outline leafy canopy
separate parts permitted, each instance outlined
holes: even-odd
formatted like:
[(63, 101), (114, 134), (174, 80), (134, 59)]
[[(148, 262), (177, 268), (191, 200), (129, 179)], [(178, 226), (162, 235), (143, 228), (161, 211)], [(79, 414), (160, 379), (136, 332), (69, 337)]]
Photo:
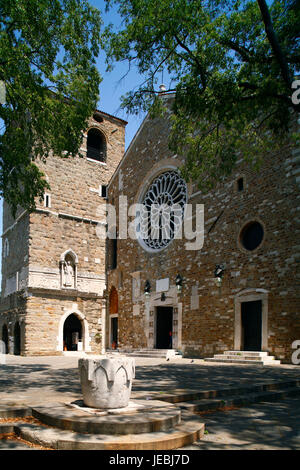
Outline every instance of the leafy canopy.
[(298, 0), (275, 0), (270, 2), (247, 0), (106, 0), (108, 10), (115, 3), (123, 20), (123, 29), (114, 33), (112, 26), (106, 30), (106, 47), (109, 69), (115, 61), (128, 61), (129, 69), (134, 63), (146, 79), (140, 86), (123, 97), (123, 106), (133, 113), (143, 110), (150, 110), (154, 116), (162, 111), (164, 101), (156, 88), (163, 69), (169, 75), (170, 83), (167, 92), (176, 92), (173, 109), (172, 128), (169, 145), (173, 152), (187, 156), (183, 170), (184, 178), (196, 180), (200, 189), (209, 189), (218, 181), (230, 173), (241, 156), (255, 164), (259, 164), (259, 158), (266, 152), (279, 148), (289, 129), (293, 110), (299, 110), (299, 106), (291, 101), (291, 86), (300, 63), (299, 38), (300, 10)]
[(78, 153), (82, 138), (82, 130), (97, 105), (100, 77), (94, 62), (99, 52), (101, 20), (99, 11), (91, 7), (87, 0), (0, 0), (0, 79), (5, 86), (6, 95), (0, 106), (0, 114), (5, 132), (0, 133), (0, 193), (11, 206), (14, 214), (19, 203), (30, 211), (34, 209), (36, 196), (42, 198), (45, 189), (49, 186), (35, 162), (40, 158), (46, 159), (51, 152), (61, 157), (74, 156)]

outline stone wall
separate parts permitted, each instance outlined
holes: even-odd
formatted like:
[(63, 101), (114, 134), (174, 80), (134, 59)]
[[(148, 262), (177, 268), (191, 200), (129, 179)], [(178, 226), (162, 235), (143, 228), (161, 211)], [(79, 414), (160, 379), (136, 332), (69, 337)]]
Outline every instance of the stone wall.
[[(93, 298), (77, 298), (73, 296), (64, 296), (50, 292), (33, 293), (28, 299), (27, 304), (27, 311), (25, 327), (26, 335), (25, 333), (24, 355), (52, 355), (61, 354), (63, 347), (62, 341), (63, 325), (63, 321), (69, 314), (73, 313), (78, 316), (82, 324), (83, 332), (83, 347), (86, 352), (92, 352), (96, 354), (101, 354), (102, 348), (102, 311), (103, 303), (101, 299)], [(88, 331), (84, 331), (86, 327)]]
[[(299, 151), (284, 145), (279, 153), (266, 156), (258, 173), (241, 160), (231, 177), (207, 194), (203, 194), (190, 184), (188, 188), (189, 197), (188, 202), (193, 204), (193, 215), (197, 204), (204, 204), (205, 232), (203, 248), (196, 250), (187, 250), (185, 246), (186, 240), (173, 240), (167, 248), (158, 253), (149, 253), (142, 248), (138, 241), (130, 239), (118, 240), (118, 268), (108, 271), (108, 293), (114, 285), (118, 291), (119, 301), (119, 348), (155, 347), (155, 310), (158, 305), (172, 305), (177, 311), (173, 324), (174, 344), (187, 355), (205, 357), (238, 347), (238, 304), (242, 298), (264, 299), (266, 328), (263, 332), (263, 349), (269, 351), (279, 359), (289, 362), (293, 351), (290, 346), (294, 340), (300, 339), (299, 298), (299, 292), (296, 285), (296, 267), (299, 260), (299, 228), (296, 217), (299, 204)], [(109, 186), (110, 201), (117, 205), (119, 195), (128, 196), (128, 206), (135, 203), (157, 173), (166, 169), (180, 167), (182, 160), (177, 156), (171, 154), (167, 146), (169, 127), (167, 119), (146, 119), (123, 159)], [(258, 220), (264, 228), (264, 237), (260, 246), (251, 252), (244, 249), (240, 241), (240, 233), (246, 222)], [(161, 302), (159, 293), (155, 292), (156, 280), (169, 278), (170, 289), (166, 292), (167, 301)], [(214, 272), (217, 264), (225, 264), (225, 270), (221, 287), (217, 287)], [(140, 290), (134, 298), (133, 291), (133, 273), (140, 273)], [(183, 277), (182, 293), (176, 293), (175, 280), (178, 273)], [(145, 301), (144, 288), (146, 279), (151, 282), (151, 298)], [(239, 192), (236, 180), (243, 177), (244, 189)]]
[(6, 296), (15, 292), (22, 288), (28, 276), (29, 252), (29, 217), (27, 213), (19, 211), (19, 214), (15, 220), (11, 220), (10, 211), (6, 203), (4, 201), (3, 233), (2, 238), (2, 296)]
[[(44, 162), (37, 162), (50, 185), (44, 201), (37, 201), (37, 210), (30, 215), (19, 209), (16, 219), (12, 218), (8, 206), (4, 206), (3, 228), (5, 237), (9, 244), (9, 254), (5, 259), (2, 269), (3, 277), (1, 311), (0, 320), (3, 324), (9, 321), (11, 310), (7, 306), (13, 296), (24, 296), (24, 310), (14, 309), (15, 315), (22, 315), (23, 326), (21, 354), (59, 354), (63, 351), (62, 336), (62, 319), (73, 313), (79, 318), (85, 330), (84, 348), (88, 352), (102, 352), (102, 332), (103, 298), (106, 283), (105, 276), (105, 240), (100, 240), (97, 233), (98, 225), (105, 228), (105, 216), (104, 207), (106, 200), (101, 191), (101, 186), (107, 186), (124, 152), (125, 132), (126, 122), (102, 112), (98, 112), (102, 118), (102, 122), (90, 119), (79, 154), (75, 157), (63, 158), (52, 155)], [(87, 157), (87, 132), (92, 128), (97, 128), (105, 137), (107, 151), (104, 163)], [(69, 254), (74, 262), (72, 285), (66, 287), (62, 281), (64, 257)]]

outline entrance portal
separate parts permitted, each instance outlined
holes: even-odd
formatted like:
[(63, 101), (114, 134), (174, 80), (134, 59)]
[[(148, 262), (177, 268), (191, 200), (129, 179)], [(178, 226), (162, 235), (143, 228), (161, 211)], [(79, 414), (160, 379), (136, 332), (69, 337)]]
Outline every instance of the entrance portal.
[(63, 334), (64, 348), (65, 351), (78, 351), (78, 343), (82, 341), (82, 326), (81, 322), (75, 314), (69, 315), (64, 324)]
[(173, 318), (173, 307), (162, 307), (158, 306), (156, 312), (156, 349), (171, 349), (172, 347)]
[(8, 352), (8, 330), (7, 325), (3, 325), (2, 330), (2, 340), (5, 346), (5, 354), (8, 354), (9, 350)]
[(118, 318), (117, 316), (113, 316), (112, 318), (111, 316), (111, 345), (112, 349), (117, 349), (118, 345)]
[(15, 325), (14, 330), (14, 355), (20, 355), (21, 351), (21, 338), (20, 325), (18, 321)]
[(242, 302), (241, 306), (242, 322), (243, 346), (243, 350), (248, 351), (261, 351), (262, 343), (262, 300), (254, 301)]

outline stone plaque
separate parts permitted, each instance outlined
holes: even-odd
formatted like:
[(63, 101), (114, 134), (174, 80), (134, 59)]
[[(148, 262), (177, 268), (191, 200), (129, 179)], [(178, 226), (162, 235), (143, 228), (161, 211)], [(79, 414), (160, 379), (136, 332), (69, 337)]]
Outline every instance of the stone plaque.
[(136, 316), (134, 315), (139, 315), (140, 313), (140, 306), (138, 305), (133, 305), (133, 315)]
[(165, 292), (169, 290), (169, 278), (165, 278), (165, 279), (156, 280), (156, 292)]

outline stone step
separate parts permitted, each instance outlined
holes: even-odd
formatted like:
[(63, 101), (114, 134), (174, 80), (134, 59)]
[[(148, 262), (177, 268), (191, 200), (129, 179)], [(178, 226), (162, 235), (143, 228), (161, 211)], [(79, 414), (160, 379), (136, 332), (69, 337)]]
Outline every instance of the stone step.
[(268, 356), (269, 353), (268, 352), (260, 351), (224, 351), (224, 353), (222, 354), (228, 355), (247, 356), (259, 357), (263, 357)]
[(159, 395), (159, 400), (164, 401), (178, 405), (179, 403), (191, 401), (220, 398), (231, 396), (241, 395), (273, 391), (279, 391), (290, 388), (300, 389), (300, 379), (298, 380), (286, 380), (274, 382), (268, 382), (255, 385), (234, 386), (225, 388), (197, 391), (198, 390), (182, 391), (183, 392), (175, 391), (174, 393), (162, 394)]
[(0, 405), (0, 418), (6, 419), (9, 418), (20, 418), (24, 417), (31, 416), (32, 412), (30, 408), (25, 406), (19, 406), (13, 405), (15, 406), (5, 405)]
[(204, 433), (204, 423), (199, 422), (199, 417), (190, 416), (182, 423), (177, 425), (171, 430), (139, 434), (119, 435), (103, 435), (85, 434), (37, 425), (29, 424), (15, 424), (14, 429), (15, 433), (23, 439), (29, 442), (59, 450), (164, 450), (170, 450), (189, 445), (202, 438)]
[(179, 424), (181, 420), (181, 410), (173, 405), (169, 405), (164, 402), (153, 401), (147, 404), (148, 408), (126, 414), (124, 411), (119, 414), (113, 414), (113, 413), (97, 416), (83, 410), (57, 403), (49, 404), (43, 407), (41, 406), (32, 408), (32, 415), (44, 424), (58, 428), (83, 433), (109, 435), (120, 435), (144, 433), (148, 433), (168, 430)]
[(258, 365), (262, 366), (267, 365), (280, 365), (280, 361), (278, 360), (273, 360), (267, 361), (269, 360), (263, 361), (265, 360), (241, 359), (230, 359), (222, 358), (224, 359), (209, 358), (205, 358), (204, 361), (207, 362), (225, 363), (238, 364)]
[(274, 356), (261, 356), (263, 357), (256, 356), (246, 355), (241, 356), (230, 354), (224, 354), (226, 353), (217, 355), (219, 354), (214, 355), (213, 359), (222, 359), (239, 360), (237, 359), (253, 361), (258, 360), (264, 362), (271, 362), (276, 359), (275, 358)]
[(137, 350), (128, 351), (128, 352), (124, 351), (124, 354), (134, 357), (141, 357), (160, 358), (174, 358), (172, 357), (181, 358), (182, 354), (177, 351), (173, 349), (139, 349)]
[(198, 400), (187, 402), (178, 403), (177, 405), (181, 407), (182, 409), (190, 412), (211, 411), (223, 409), (229, 406), (242, 406), (247, 405), (252, 403), (256, 403), (264, 401), (275, 401), (283, 399), (287, 397), (292, 396), (300, 395), (300, 386), (294, 387), (286, 388), (281, 390), (269, 391), (258, 392), (225, 397), (221, 398), (215, 398)]
[(214, 357), (204, 359), (205, 362), (212, 362), (225, 363), (240, 364), (265, 365), (279, 365), (281, 361), (276, 360), (274, 356), (269, 356), (269, 353), (264, 351), (224, 351), (223, 354), (215, 354)]

